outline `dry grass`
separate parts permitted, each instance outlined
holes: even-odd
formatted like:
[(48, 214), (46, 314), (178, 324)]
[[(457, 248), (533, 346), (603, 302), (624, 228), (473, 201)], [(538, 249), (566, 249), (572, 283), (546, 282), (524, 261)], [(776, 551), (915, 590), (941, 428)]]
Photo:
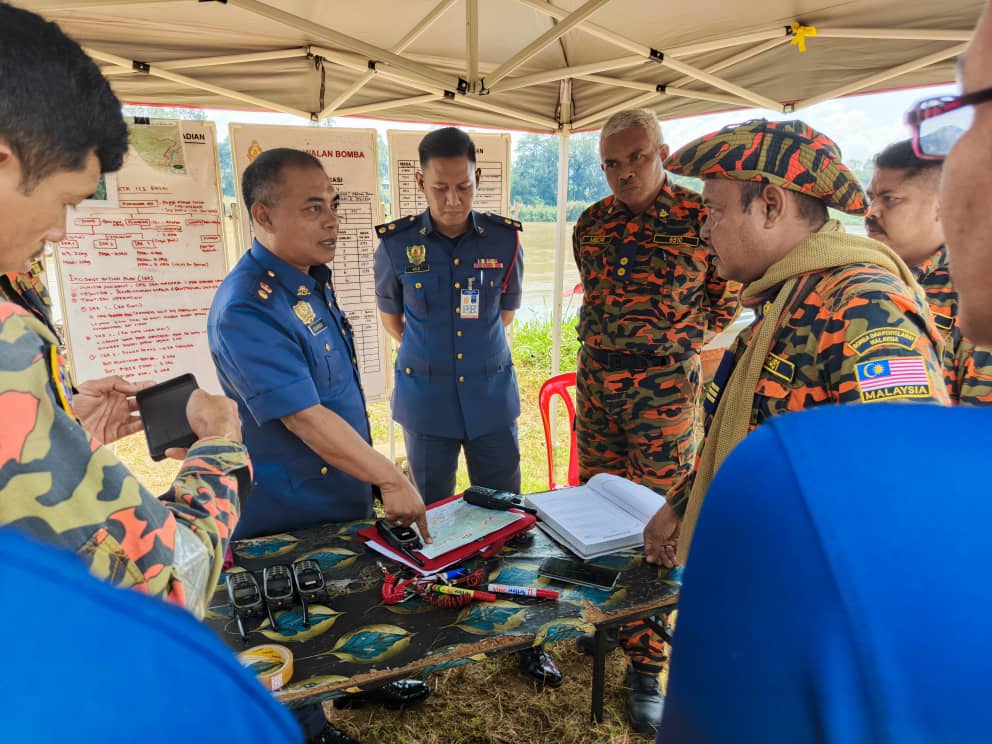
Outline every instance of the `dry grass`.
[[(575, 744), (642, 742), (648, 741), (629, 730), (625, 723), (626, 699), (623, 656), (616, 651), (608, 659), (603, 723), (596, 725), (590, 724), (591, 658), (578, 653), (570, 640), (549, 647), (565, 675), (565, 682), (559, 690), (545, 689), (520, 674), (513, 654), (451, 669), (428, 678), (435, 693), (422, 705), (399, 714), (375, 708), (341, 712), (326, 706), (329, 719), (362, 742), (444, 744), (521, 744), (525, 742), (565, 742)], [(547, 489), (547, 470), (543, 429), (537, 407), (537, 393), (548, 372), (541, 363), (529, 364), (522, 359), (517, 363), (522, 405), (519, 431), (524, 492)], [(153, 492), (164, 492), (176, 474), (179, 464), (168, 460), (155, 464), (148, 456), (143, 435), (135, 435), (116, 444), (117, 454)], [(388, 452), (389, 401), (376, 401), (370, 407), (373, 436), (382, 451)], [(567, 422), (559, 405), (559, 440), (567, 442)], [(469, 484), (463, 462), (458, 477), (459, 489)], [(564, 448), (558, 461), (558, 482), (564, 481)], [(398, 454), (403, 452), (401, 431), (396, 428)]]

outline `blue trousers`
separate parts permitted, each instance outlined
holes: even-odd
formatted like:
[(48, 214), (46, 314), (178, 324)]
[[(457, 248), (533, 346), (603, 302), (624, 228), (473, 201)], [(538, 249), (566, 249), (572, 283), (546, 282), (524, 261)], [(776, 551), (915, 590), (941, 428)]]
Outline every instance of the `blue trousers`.
[(516, 423), (510, 426), (473, 439), (463, 439), (438, 437), (404, 429), (404, 436), (409, 464), (414, 481), (426, 504), (430, 504), (448, 497), (454, 494), (459, 452), (464, 448), (470, 482), (475, 485), (519, 493), (521, 483), (520, 460)]

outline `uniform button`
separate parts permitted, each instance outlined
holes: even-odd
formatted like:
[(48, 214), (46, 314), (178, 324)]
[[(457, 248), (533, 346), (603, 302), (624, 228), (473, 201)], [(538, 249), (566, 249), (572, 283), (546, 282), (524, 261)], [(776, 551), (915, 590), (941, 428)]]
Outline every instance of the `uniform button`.
[(419, 282), (418, 282), (414, 284), (416, 289), (421, 289), (423, 285)]
[(456, 257), (456, 258), (453, 259), (453, 263), (456, 267), (457, 266), (460, 264), (460, 259)]
[(325, 466), (321, 468), (321, 475), (326, 475), (328, 472), (328, 468)]
[(325, 351), (329, 352), (331, 349), (331, 348), (330, 344), (326, 343), (325, 344)]
[(463, 358), (463, 353), (458, 353), (457, 355), (457, 359), (460, 360), (464, 359)]
[(412, 369), (408, 367), (404, 370), (407, 375), (413, 374), (412, 373)]
[(271, 277), (275, 277), (275, 273), (273, 271), (269, 270), (267, 271), (267, 275)]
[(617, 274), (619, 276), (624, 276), (626, 273), (626, 269), (622, 268), (618, 269)]
[(460, 337), (463, 335), (463, 331), (461, 330), (457, 330), (456, 332), (456, 336)]
[(455, 282), (454, 284), (454, 288), (456, 289), (460, 289), (461, 286), (459, 282)]
[(455, 313), (458, 314), (460, 314), (460, 307), (456, 307), (455, 309)]
[(623, 257), (619, 260), (621, 265), (626, 265), (629, 263), (629, 259), (627, 257)]
[(464, 376), (459, 376), (458, 381), (462, 384), (465, 380)]

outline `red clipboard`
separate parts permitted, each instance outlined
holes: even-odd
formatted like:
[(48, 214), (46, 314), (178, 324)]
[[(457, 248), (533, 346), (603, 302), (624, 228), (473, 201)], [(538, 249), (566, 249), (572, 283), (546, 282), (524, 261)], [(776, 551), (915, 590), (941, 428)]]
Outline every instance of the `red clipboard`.
[[(536, 523), (536, 516), (511, 508), (509, 512), (520, 515), (516, 521), (469, 543), (432, 558), (428, 558), (414, 551), (424, 562), (424, 566), (418, 566), (399, 554), (380, 537), (374, 525), (360, 530), (356, 534), (362, 541), (376, 545), (376, 551), (422, 575), (437, 573), (447, 567), (475, 557), (489, 558), (499, 552), (508, 540), (534, 527)], [(462, 498), (461, 493), (427, 506), (427, 511)]]

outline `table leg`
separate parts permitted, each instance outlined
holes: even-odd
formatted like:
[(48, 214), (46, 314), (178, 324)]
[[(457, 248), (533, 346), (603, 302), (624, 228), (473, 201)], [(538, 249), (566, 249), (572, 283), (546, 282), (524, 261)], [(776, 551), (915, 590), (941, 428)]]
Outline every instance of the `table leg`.
[(592, 680), (591, 716), (594, 723), (600, 723), (603, 718), (603, 703), (605, 684), (605, 666), (607, 647), (606, 630), (597, 628), (594, 635), (594, 646)]

